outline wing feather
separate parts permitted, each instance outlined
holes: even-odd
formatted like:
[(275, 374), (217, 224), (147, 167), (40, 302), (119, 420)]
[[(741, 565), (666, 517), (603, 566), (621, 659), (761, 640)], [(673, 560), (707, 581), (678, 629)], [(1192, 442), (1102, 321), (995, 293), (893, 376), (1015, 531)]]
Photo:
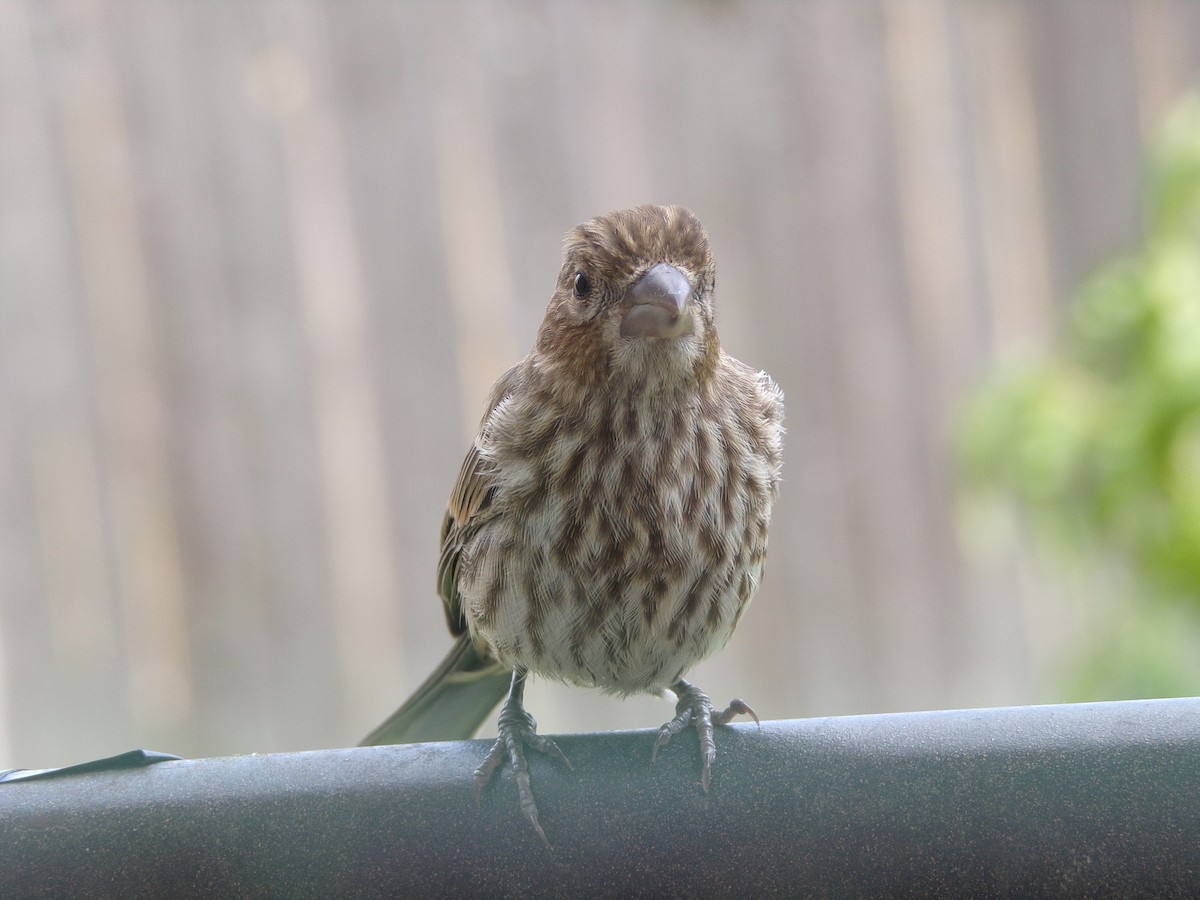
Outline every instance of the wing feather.
[(456, 637), (466, 631), (467, 625), (458, 588), (460, 562), (464, 548), (477, 530), (493, 516), (492, 503), (496, 488), (495, 479), (484, 453), (488, 421), (511, 392), (519, 376), (519, 366), (513, 366), (494, 386), (479, 432), (464, 460), (450, 497), (441, 528), (441, 546), (437, 575), (438, 592), (442, 599), (449, 629)]

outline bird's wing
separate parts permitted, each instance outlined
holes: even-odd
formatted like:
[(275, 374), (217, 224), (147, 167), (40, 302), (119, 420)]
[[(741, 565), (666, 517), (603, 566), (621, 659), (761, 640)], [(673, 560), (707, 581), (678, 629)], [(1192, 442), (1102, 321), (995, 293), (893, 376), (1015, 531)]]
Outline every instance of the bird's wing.
[(441, 550), (438, 567), (438, 590), (443, 602), (449, 628), (454, 635), (460, 635), (467, 629), (458, 591), (458, 573), (463, 547), (486, 518), (485, 514), (491, 502), (494, 488), (484, 466), (480, 448), (476, 442), (470, 449), (463, 463), (445, 514), (441, 530)]
[(437, 575), (438, 591), (443, 601), (447, 622), (453, 635), (461, 635), (467, 627), (458, 589), (459, 565), (464, 547), (473, 535), (494, 513), (492, 502), (495, 491), (495, 480), (483, 452), (488, 420), (510, 393), (517, 380), (519, 366), (514, 366), (494, 386), (479, 433), (466, 455), (450, 497), (441, 528), (441, 548)]

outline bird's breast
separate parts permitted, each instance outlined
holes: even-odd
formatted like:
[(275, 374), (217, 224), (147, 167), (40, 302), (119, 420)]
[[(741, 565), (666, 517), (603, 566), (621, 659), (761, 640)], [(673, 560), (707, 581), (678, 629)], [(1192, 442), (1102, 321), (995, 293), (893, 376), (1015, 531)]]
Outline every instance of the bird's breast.
[(500, 447), (491, 461), (497, 477), (497, 513), (464, 549), (460, 589), (471, 630), (488, 643), (500, 661), (548, 676), (621, 693), (656, 690), (677, 680), (689, 667), (724, 644), (761, 579), (772, 490), (763, 460), (756, 460), (747, 440), (729, 432), (717, 416), (707, 420), (693, 411), (691, 416), (632, 417), (615, 412), (601, 425), (585, 421), (575, 428), (561, 427), (539, 445)]

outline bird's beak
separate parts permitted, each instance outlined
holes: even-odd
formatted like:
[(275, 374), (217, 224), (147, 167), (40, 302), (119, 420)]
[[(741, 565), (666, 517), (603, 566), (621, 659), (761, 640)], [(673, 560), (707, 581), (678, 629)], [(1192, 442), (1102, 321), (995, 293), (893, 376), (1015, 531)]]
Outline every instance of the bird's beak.
[(690, 311), (691, 287), (685, 275), (676, 268), (665, 263), (658, 263), (647, 272), (626, 292), (622, 302), (621, 336), (629, 337), (677, 338), (693, 332), (693, 323)]

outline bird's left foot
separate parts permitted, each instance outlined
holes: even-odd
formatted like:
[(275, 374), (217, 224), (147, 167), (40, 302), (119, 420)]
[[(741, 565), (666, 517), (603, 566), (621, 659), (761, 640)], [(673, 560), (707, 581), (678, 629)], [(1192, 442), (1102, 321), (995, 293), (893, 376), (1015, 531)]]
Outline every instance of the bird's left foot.
[(716, 711), (709, 697), (702, 690), (681, 678), (672, 688), (678, 698), (676, 706), (677, 714), (672, 720), (661, 726), (652, 751), (652, 762), (659, 751), (676, 735), (690, 726), (698, 731), (702, 760), (701, 784), (706, 793), (709, 789), (712, 765), (716, 755), (714, 736), (714, 726), (725, 725), (737, 715), (747, 714), (759, 725), (759, 717), (743, 700), (735, 699), (722, 711)]

